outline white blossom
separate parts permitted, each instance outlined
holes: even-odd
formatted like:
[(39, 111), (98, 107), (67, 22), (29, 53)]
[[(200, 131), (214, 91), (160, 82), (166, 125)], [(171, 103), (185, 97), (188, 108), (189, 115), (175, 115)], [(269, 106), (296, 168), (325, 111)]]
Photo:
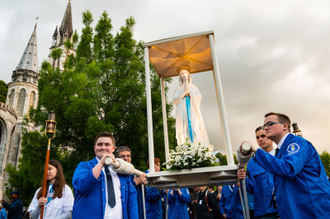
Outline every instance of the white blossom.
[(207, 152), (206, 155), (206, 157), (212, 158), (212, 152)]

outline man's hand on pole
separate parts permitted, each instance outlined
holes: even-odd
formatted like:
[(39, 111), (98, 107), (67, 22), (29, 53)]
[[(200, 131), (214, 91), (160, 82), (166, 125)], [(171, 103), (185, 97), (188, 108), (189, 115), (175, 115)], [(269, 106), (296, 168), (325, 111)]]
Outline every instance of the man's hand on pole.
[(139, 176), (140, 177), (135, 176), (134, 181), (136, 185), (144, 184), (145, 185), (147, 181), (147, 176), (144, 172), (143, 175)]
[(101, 163), (103, 167), (104, 165), (105, 167), (105, 160), (107, 157), (111, 158), (114, 163), (116, 162), (116, 160), (115, 156), (111, 153), (112, 154), (105, 154), (102, 158), (99, 163)]
[(237, 172), (238, 179), (241, 180), (246, 179), (246, 170), (244, 169), (239, 169)]

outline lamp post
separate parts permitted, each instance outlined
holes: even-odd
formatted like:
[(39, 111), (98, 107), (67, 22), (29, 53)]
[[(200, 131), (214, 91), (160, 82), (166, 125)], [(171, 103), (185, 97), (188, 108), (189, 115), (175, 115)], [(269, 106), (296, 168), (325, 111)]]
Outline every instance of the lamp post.
[(292, 125), (293, 129), (293, 134), (297, 136), (303, 137), (302, 131), (300, 130), (297, 123), (293, 123)]
[[(48, 168), (50, 153), (50, 148), (51, 138), (52, 140), (55, 136), (56, 128), (56, 124), (57, 124), (55, 120), (55, 112), (51, 111), (48, 116), (48, 120), (46, 120), (46, 123), (45, 134), (48, 139), (48, 144), (46, 156), (45, 167), (44, 173), (43, 186), (42, 197), (45, 197), (46, 195), (47, 178)], [(42, 206), (41, 209), (40, 219), (43, 219), (44, 206)]]

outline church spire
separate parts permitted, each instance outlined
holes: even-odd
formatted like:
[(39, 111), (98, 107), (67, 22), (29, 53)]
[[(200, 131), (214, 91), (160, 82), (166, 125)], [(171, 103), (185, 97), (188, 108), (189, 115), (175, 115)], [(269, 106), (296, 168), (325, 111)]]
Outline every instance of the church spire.
[(56, 26), (53, 36), (54, 39), (55, 37), (55, 40), (58, 34), (58, 26)]
[(27, 45), (23, 54), (18, 65), (17, 70), (28, 70), (32, 71), (36, 73), (38, 72), (38, 63), (37, 44), (37, 34), (36, 36), (37, 23), (36, 23), (32, 34)]
[[(50, 47), (49, 56), (49, 60), (48, 60), (54, 68), (59, 68), (62, 72), (64, 69), (64, 63), (68, 56), (75, 53), (76, 52), (72, 49), (67, 50), (65, 47), (64, 43), (69, 39), (72, 43), (73, 30), (72, 17), (71, 2), (72, 1), (68, 0), (68, 3), (60, 26), (56, 28), (53, 34), (52, 39), (52, 46)], [(52, 51), (55, 49), (59, 49), (63, 50), (61, 56), (55, 59), (52, 56)]]
[(61, 38), (61, 44), (67, 39), (69, 38), (70, 39), (73, 33), (72, 15), (71, 5), (71, 1), (69, 0), (67, 6), (63, 19), (61, 25), (59, 29)]

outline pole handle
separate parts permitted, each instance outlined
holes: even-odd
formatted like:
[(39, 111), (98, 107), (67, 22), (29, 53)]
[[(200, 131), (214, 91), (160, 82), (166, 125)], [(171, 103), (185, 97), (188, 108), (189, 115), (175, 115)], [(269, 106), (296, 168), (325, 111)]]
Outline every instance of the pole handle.
[(119, 173), (126, 175), (131, 175), (133, 174), (137, 176), (140, 176), (144, 174), (142, 171), (135, 169), (133, 165), (132, 164), (125, 161), (119, 158), (116, 158), (116, 162), (112, 162), (114, 161), (109, 157), (108, 156), (105, 160), (105, 164), (108, 165), (110, 165), (114, 167), (113, 170)]
[[(48, 168), (50, 153), (50, 145), (51, 139), (48, 139), (48, 149), (46, 154), (46, 158), (44, 174), (43, 185), (42, 197), (46, 197), (47, 182)], [(40, 219), (43, 219), (44, 207), (43, 205), (41, 208), (40, 217)]]

